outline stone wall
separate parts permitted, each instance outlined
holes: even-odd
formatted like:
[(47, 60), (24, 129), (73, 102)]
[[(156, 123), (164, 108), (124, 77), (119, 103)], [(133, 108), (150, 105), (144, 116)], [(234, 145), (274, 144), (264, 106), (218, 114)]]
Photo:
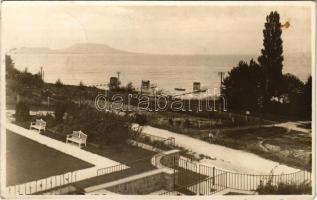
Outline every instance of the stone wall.
[(157, 172), (159, 173), (154, 173), (151, 175), (147, 175), (138, 179), (120, 184), (118, 185), (112, 186), (105, 189), (112, 192), (122, 194), (133, 194), (137, 195), (148, 194), (152, 192), (164, 189), (166, 189), (165, 184), (166, 184), (165, 177), (172, 176), (172, 174), (167, 175), (163, 175), (166, 173), (159, 171)]
[(168, 151), (162, 153), (163, 155), (160, 161), (160, 163), (164, 166), (169, 168), (173, 168), (174, 166), (178, 166), (179, 158), (180, 158), (179, 151), (179, 150), (174, 149), (176, 150), (172, 150)]
[[(173, 191), (175, 182), (177, 179), (177, 171), (168, 167), (169, 166), (173, 166), (175, 159), (178, 161), (179, 155), (179, 150), (173, 150), (165, 152), (156, 155), (159, 159), (159, 164), (157, 169), (139, 174), (128, 177), (111, 182), (84, 189), (88, 193), (97, 193), (102, 190), (105, 190), (116, 193), (130, 195), (134, 194), (135, 195), (140, 195), (147, 194), (164, 189), (168, 191)], [(162, 162), (163, 160), (164, 164)]]

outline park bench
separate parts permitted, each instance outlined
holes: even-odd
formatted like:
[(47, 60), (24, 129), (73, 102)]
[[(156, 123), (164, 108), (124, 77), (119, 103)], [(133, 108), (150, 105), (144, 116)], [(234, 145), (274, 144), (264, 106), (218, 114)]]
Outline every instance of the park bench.
[(73, 133), (72, 134), (68, 134), (66, 139), (66, 143), (74, 143), (78, 144), (79, 148), (83, 147), (82, 146), (82, 145), (86, 146), (87, 136), (88, 135), (84, 134), (81, 130), (79, 131), (73, 131)]
[(45, 131), (46, 126), (46, 122), (44, 120), (40, 119), (38, 121), (38, 118), (35, 122), (31, 122), (30, 129), (35, 129), (39, 131), (40, 132), (41, 130)]

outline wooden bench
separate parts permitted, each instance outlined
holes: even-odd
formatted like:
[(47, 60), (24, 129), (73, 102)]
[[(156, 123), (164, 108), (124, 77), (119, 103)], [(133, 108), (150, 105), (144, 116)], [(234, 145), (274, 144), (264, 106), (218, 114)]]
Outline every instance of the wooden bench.
[(73, 133), (72, 134), (68, 134), (66, 139), (66, 143), (74, 143), (78, 144), (79, 148), (80, 148), (83, 146), (81, 145), (86, 146), (87, 136), (88, 135), (84, 134), (81, 130), (79, 131), (73, 131)]
[(36, 122), (31, 122), (30, 129), (31, 131), (31, 129), (35, 129), (39, 131), (40, 132), (41, 130), (45, 131), (46, 126), (46, 122), (44, 120), (40, 119), (38, 120), (34, 121)]

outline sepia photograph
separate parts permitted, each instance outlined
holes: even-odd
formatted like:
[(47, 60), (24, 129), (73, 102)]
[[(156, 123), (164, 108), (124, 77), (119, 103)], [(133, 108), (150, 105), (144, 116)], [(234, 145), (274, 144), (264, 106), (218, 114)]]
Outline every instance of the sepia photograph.
[(1, 198), (17, 199), (26, 198), (66, 198), (69, 194), (73, 198), (138, 198), (171, 199), (186, 197), (215, 199), (237, 198), (250, 199), (313, 199), (315, 190), (315, 2), (309, 1), (295, 2), (183, 2), (57, 1), (52, 2), (20, 1), (3, 1), (1, 7)]

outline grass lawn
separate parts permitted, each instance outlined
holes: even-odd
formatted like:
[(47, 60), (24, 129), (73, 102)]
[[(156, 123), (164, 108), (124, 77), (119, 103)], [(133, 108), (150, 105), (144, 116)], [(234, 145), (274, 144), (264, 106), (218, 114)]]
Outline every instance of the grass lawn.
[[(94, 143), (90, 142), (88, 136), (87, 142), (87, 146), (82, 149), (102, 156), (118, 162), (120, 163), (127, 164), (137, 160), (150, 158), (156, 154), (155, 152), (150, 151), (140, 148), (129, 145), (125, 143), (119, 144), (98, 145), (96, 141)], [(65, 142), (66, 136), (57, 132), (46, 131), (45, 133), (41, 133), (44, 135), (60, 141)]]
[[(157, 153), (150, 151), (146, 150), (126, 144), (117, 144), (101, 145), (90, 143), (88, 139), (87, 147), (82, 148), (85, 150), (108, 158), (117, 162), (122, 163), (130, 167), (130, 168), (120, 171), (92, 178), (72, 184), (77, 187), (79, 191), (87, 187), (108, 182), (134, 175), (138, 174), (155, 169), (155, 168), (151, 163), (151, 158)], [(65, 136), (57, 132), (54, 133), (49, 131), (45, 131), (44, 135), (61, 141), (65, 141)]]
[(41, 144), (19, 135), (7, 130), (6, 139), (6, 182), (7, 186), (20, 184), (44, 178), (77, 170), (92, 167), (93, 165), (61, 152)]
[(87, 187), (112, 181), (122, 178), (126, 178), (126, 177), (138, 174), (155, 169), (155, 168), (151, 163), (151, 159), (156, 153), (132, 146), (125, 144), (120, 145), (110, 145), (106, 147), (99, 148), (89, 145), (85, 149), (89, 151), (106, 157), (113, 160), (124, 164), (130, 167), (130, 168), (120, 171), (109, 174), (107, 174), (89, 179), (78, 182), (74, 184), (77, 188), (83, 189)]

